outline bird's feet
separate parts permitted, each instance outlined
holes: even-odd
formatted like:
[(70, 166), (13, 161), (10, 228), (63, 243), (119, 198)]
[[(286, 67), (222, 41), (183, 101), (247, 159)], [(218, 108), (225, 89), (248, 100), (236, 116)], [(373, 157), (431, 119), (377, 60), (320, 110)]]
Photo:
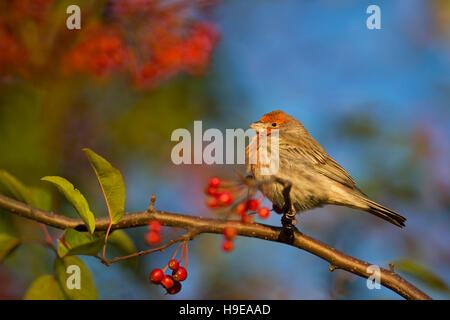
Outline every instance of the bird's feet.
[(295, 213), (293, 213), (293, 215), (290, 211), (289, 213), (283, 214), (282, 219), (281, 217), (282, 228), (279, 235), (278, 240), (285, 243), (290, 244), (294, 243), (294, 233), (299, 230), (295, 227), (296, 220), (295, 219)]

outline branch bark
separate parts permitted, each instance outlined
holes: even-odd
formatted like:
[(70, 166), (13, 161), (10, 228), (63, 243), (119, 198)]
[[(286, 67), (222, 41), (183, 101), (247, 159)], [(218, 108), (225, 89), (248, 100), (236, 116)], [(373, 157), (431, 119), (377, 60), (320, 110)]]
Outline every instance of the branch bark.
[[(221, 234), (226, 227), (232, 227), (236, 229), (239, 235), (283, 243), (279, 239), (281, 228), (257, 223), (244, 224), (240, 221), (213, 219), (155, 210), (151, 206), (147, 211), (130, 213), (125, 214), (117, 224), (112, 225), (111, 230), (132, 228), (147, 225), (151, 220), (156, 220), (165, 226), (181, 228), (187, 230), (190, 240), (201, 233)], [(329, 270), (341, 269), (365, 278), (372, 276), (367, 270), (371, 264), (343, 253), (315, 239), (295, 231), (294, 240), (290, 245), (308, 252), (329, 262), (331, 266)], [(81, 231), (87, 231), (85, 224), (81, 219), (72, 218), (38, 209), (4, 196), (0, 194), (0, 207), (14, 214), (60, 229), (72, 228)], [(431, 299), (428, 295), (404, 279), (394, 271), (380, 267), (380, 280), (381, 284), (407, 299)], [(106, 231), (109, 225), (109, 218), (96, 218), (96, 231)]]

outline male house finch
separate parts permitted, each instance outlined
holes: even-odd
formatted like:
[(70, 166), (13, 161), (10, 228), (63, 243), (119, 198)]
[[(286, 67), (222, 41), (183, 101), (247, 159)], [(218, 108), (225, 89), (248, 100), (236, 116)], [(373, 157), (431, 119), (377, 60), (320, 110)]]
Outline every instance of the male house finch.
[[(404, 226), (405, 218), (393, 211), (364, 197), (363, 193), (357, 188), (353, 179), (334, 159), (330, 157), (320, 145), (312, 138), (304, 127), (299, 121), (283, 112), (277, 110), (266, 114), (258, 121), (249, 126), (257, 132), (265, 132), (269, 140), (273, 130), (278, 128), (279, 154), (278, 170), (273, 176), (288, 181), (292, 184), (290, 194), (292, 209), (296, 213), (328, 204), (344, 206), (369, 212), (400, 227)], [(260, 189), (278, 208), (285, 208), (285, 199), (283, 195), (283, 185), (273, 181), (266, 181), (271, 177), (261, 174), (261, 164), (259, 160), (252, 164), (248, 162), (248, 168), (257, 182), (268, 182), (260, 184)], [(249, 153), (252, 148), (256, 148), (259, 154), (261, 147), (257, 135), (252, 140), (246, 151), (247, 159), (249, 159)], [(267, 147), (269, 155), (271, 150)], [(270, 142), (265, 143), (270, 146)]]

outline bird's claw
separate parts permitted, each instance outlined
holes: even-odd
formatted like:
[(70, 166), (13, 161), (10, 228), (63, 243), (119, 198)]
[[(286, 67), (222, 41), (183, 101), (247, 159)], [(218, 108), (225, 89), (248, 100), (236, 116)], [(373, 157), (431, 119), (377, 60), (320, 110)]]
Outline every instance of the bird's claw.
[(291, 225), (292, 227), (288, 228), (290, 227), (283, 226), (280, 232), (278, 239), (279, 241), (284, 243), (291, 244), (294, 242), (294, 229), (292, 225)]
[(295, 219), (295, 212), (293, 215), (289, 213), (288, 214), (284, 214), (281, 219), (282, 224), (282, 228), (278, 237), (279, 241), (289, 244), (292, 244), (294, 241), (294, 235), (295, 231), (298, 231), (295, 225), (297, 223)]

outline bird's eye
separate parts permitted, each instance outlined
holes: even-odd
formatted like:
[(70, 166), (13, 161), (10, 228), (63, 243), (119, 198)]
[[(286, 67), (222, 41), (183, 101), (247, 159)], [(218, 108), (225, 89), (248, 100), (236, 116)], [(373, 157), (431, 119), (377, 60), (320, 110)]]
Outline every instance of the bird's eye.
[(277, 125), (277, 123), (275, 121), (273, 124), (272, 122), (272, 127), (276, 127)]

